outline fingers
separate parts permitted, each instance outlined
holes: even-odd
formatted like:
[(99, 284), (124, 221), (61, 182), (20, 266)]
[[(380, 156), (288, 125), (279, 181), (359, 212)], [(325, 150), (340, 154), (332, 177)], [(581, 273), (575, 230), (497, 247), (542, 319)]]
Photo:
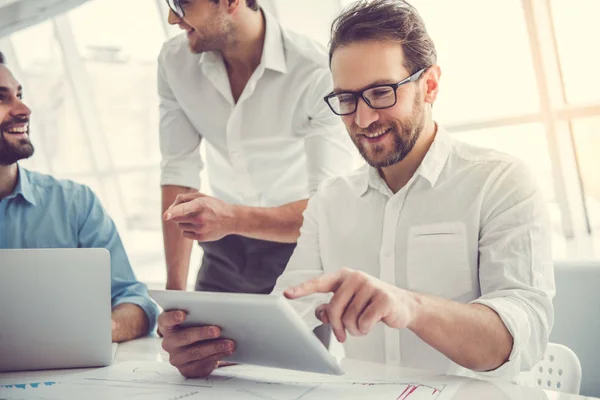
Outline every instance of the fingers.
[(182, 223), (178, 223), (178, 226), (181, 231), (186, 232), (193, 232), (195, 233), (201, 230), (203, 226), (202, 224)]
[(177, 310), (171, 311), (166, 311), (160, 314), (158, 318), (158, 327), (162, 334), (166, 334), (172, 332), (180, 324), (185, 321), (186, 315), (185, 311)]
[(324, 324), (329, 324), (329, 319), (327, 313), (327, 306), (326, 304), (322, 304), (316, 308), (315, 312), (315, 316)]
[(226, 357), (231, 354), (225, 353), (219, 353), (211, 356), (203, 360), (195, 361), (177, 367), (180, 373), (184, 376), (188, 378), (203, 378), (209, 376), (215, 369), (219, 367), (220, 360)]
[(359, 317), (358, 320), (358, 329), (362, 332), (370, 332), (376, 323), (382, 320), (383, 316), (387, 313), (387, 308), (385, 304), (381, 301), (380, 297), (374, 297), (373, 300)]
[(195, 202), (191, 201), (172, 206), (165, 212), (164, 216), (165, 220), (169, 221), (171, 220), (188, 216), (192, 214), (200, 212), (202, 209), (202, 203), (198, 201)]
[(349, 303), (353, 297), (355, 290), (355, 282), (349, 279), (343, 281), (336, 291), (327, 308), (327, 315), (333, 331), (338, 341), (341, 343), (345, 342), (346, 338), (346, 333), (345, 328), (342, 322), (342, 317)]
[(360, 317), (370, 303), (373, 293), (372, 287), (364, 285), (356, 292), (352, 300), (346, 309), (342, 317), (342, 322), (346, 330), (353, 336), (365, 336), (370, 330), (362, 331), (359, 327), (358, 321)]
[(297, 286), (289, 288), (284, 291), (284, 295), (289, 299), (295, 299), (317, 293), (335, 292), (341, 283), (343, 275), (343, 270), (336, 271), (338, 272), (325, 274), (307, 281)]
[(190, 231), (183, 231), (182, 234), (183, 237), (189, 239), (201, 242), (209, 242), (217, 240), (218, 240), (223, 237), (212, 234), (201, 233)]
[(175, 315), (164, 313), (162, 314), (168, 314), (162, 317), (163, 326), (168, 326), (169, 332), (165, 334), (162, 344), (163, 349), (169, 353), (169, 362), (179, 370), (185, 377), (200, 377), (209, 375), (218, 365), (218, 361), (231, 355), (235, 349), (235, 343), (227, 339), (218, 339), (221, 334), (221, 330), (217, 327), (213, 326), (193, 327), (182, 329), (177, 329), (172, 323)]
[(187, 328), (169, 332), (164, 339), (162, 345), (164, 350), (170, 353), (174, 352), (183, 347), (189, 346), (198, 342), (219, 338), (221, 334), (221, 330), (217, 327), (213, 326), (204, 326), (202, 327), (189, 327)]
[(227, 357), (232, 354), (235, 349), (235, 345), (233, 341), (226, 339), (219, 339), (215, 340), (203, 341), (190, 346), (179, 348), (173, 352), (169, 352), (170, 357), (169, 362), (176, 367), (180, 367), (186, 364), (193, 362), (206, 360), (208, 358), (218, 354), (226, 354)]
[[(181, 232), (182, 236), (186, 238), (195, 240), (204, 241), (209, 232), (208, 228), (201, 222), (189, 223), (181, 223), (176, 220), (173, 221), (177, 223), (178, 228)], [(193, 221), (199, 221), (199, 217), (194, 217), (197, 218)]]
[(372, 282), (372, 278), (366, 274), (346, 269), (342, 269), (334, 273), (325, 274), (294, 287), (288, 288), (284, 293), (287, 298), (294, 299), (317, 293), (335, 292), (329, 304), (320, 305), (315, 311), (315, 315), (321, 322), (330, 324), (338, 341), (343, 343), (347, 338), (347, 332), (354, 336), (364, 336), (371, 331), (375, 323), (381, 321), (384, 316), (391, 312), (391, 301), (381, 288)]

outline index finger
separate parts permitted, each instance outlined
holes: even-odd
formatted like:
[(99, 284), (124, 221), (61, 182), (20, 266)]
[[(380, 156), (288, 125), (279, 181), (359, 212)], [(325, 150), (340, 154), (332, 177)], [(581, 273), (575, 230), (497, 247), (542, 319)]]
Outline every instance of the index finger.
[(185, 311), (177, 310), (173, 310), (171, 311), (166, 311), (160, 314), (158, 318), (158, 325), (160, 330), (164, 332), (165, 331), (169, 331), (176, 327), (180, 324), (185, 321), (186, 315)]
[(164, 216), (166, 220), (173, 220), (171, 219), (187, 216), (187, 215), (199, 212), (201, 210), (202, 206), (197, 203), (192, 204), (191, 202), (187, 202), (176, 205), (177, 206), (172, 206), (166, 211)]
[(340, 272), (339, 272), (325, 274), (309, 280), (294, 287), (289, 288), (284, 291), (284, 295), (289, 299), (295, 299), (317, 293), (325, 293), (334, 292), (339, 286), (342, 280)]

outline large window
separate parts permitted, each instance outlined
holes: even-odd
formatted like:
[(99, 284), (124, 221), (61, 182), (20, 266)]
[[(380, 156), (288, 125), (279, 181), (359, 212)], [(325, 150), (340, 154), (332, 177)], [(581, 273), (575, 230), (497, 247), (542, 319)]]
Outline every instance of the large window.
[(600, 2), (592, 0), (552, 0), (552, 13), (554, 25), (556, 29), (556, 38), (564, 80), (567, 102), (574, 104), (593, 102), (600, 103), (600, 76), (598, 72), (600, 68), (600, 54), (595, 43), (595, 38), (600, 38), (600, 25), (597, 20), (600, 10)]

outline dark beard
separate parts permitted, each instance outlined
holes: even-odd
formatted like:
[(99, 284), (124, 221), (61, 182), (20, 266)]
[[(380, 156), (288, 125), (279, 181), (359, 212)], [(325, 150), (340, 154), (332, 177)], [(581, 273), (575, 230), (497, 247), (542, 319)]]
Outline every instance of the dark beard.
[(20, 160), (30, 158), (34, 153), (34, 147), (31, 142), (27, 139), (21, 139), (16, 146), (7, 141), (4, 135), (0, 129), (0, 165), (11, 165), (15, 163)]
[(365, 131), (371, 133), (380, 131), (386, 128), (390, 129), (389, 133), (392, 137), (394, 142), (393, 150), (389, 153), (385, 159), (378, 161), (369, 156), (377, 155), (385, 151), (385, 147), (378, 145), (369, 147), (371, 148), (370, 155), (363, 141), (358, 139), (356, 133), (351, 135), (354, 143), (365, 161), (372, 167), (377, 169), (391, 166), (400, 162), (412, 151), (424, 127), (424, 113), (420, 99), (420, 94), (417, 91), (413, 105), (413, 114), (408, 121), (393, 120), (390, 125), (386, 127), (379, 123), (375, 123), (366, 130), (362, 130), (356, 129), (355, 132), (361, 133)]

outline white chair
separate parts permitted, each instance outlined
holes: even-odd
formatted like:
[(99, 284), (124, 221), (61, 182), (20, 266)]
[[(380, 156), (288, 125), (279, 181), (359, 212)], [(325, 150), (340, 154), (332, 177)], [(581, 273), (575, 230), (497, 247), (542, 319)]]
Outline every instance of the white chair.
[(543, 358), (535, 365), (531, 371), (521, 373), (519, 380), (526, 384), (545, 389), (555, 390), (564, 393), (579, 394), (582, 376), (582, 370), (580, 362), (576, 354), (570, 349), (563, 345), (553, 343), (549, 343)]

